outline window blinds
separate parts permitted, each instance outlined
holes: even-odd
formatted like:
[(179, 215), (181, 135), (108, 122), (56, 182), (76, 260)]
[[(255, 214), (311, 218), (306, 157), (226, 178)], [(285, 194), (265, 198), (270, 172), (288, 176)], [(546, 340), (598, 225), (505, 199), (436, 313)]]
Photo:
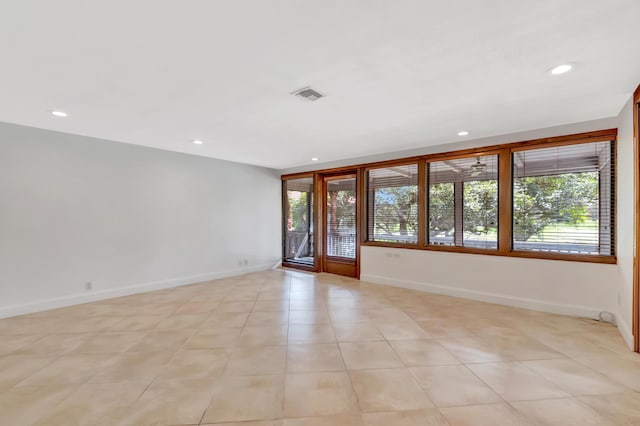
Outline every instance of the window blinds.
[(615, 255), (613, 238), (615, 190), (615, 146), (613, 142), (605, 141), (519, 151), (512, 153), (513, 175), (513, 248), (517, 250), (600, 255)]

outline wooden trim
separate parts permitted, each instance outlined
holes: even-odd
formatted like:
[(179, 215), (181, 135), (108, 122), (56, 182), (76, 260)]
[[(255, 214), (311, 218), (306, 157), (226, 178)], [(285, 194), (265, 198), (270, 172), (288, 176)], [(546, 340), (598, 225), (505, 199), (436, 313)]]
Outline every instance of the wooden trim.
[(314, 243), (314, 259), (316, 272), (323, 272), (323, 265), (322, 258), (324, 251), (321, 242), (324, 237), (324, 231), (322, 228), (323, 207), (322, 209), (322, 181), (321, 177), (318, 173), (314, 173), (314, 208), (315, 212), (314, 231), (315, 236)]
[(430, 245), (424, 246), (410, 245), (406, 245), (395, 243), (373, 242), (363, 242), (363, 246), (399, 248), (415, 250), (434, 251), (457, 253), (476, 254), (507, 257), (522, 258), (529, 258), (555, 260), (584, 262), (593, 263), (616, 264), (617, 260), (615, 256), (600, 256), (558, 253), (526, 251), (512, 251), (505, 253), (495, 249), (486, 249), (461, 246)]
[[(316, 232), (317, 232), (315, 224), (317, 224), (315, 216), (314, 219), (314, 261), (313, 265), (306, 264), (299, 262), (293, 262), (285, 260), (285, 252), (284, 254), (286, 237), (286, 216), (288, 207), (285, 189), (285, 181), (288, 179), (283, 179), (281, 188), (282, 204), (282, 266), (294, 269), (298, 269), (311, 272), (319, 272), (318, 267), (319, 263), (317, 254), (318, 240)], [(314, 206), (316, 202), (316, 188), (317, 186), (314, 172), (299, 173), (295, 178), (290, 179), (305, 178), (313, 178), (313, 187), (314, 189), (312, 194)]]
[(464, 196), (463, 181), (457, 181), (453, 182), (454, 190), (454, 242), (455, 246), (459, 247), (464, 245), (464, 229), (463, 210)]
[[(324, 212), (326, 208), (324, 197), (325, 177), (341, 177), (348, 175), (356, 175), (356, 198), (357, 224), (356, 234), (358, 276), (360, 268), (360, 245), (451, 252), (506, 256), (510, 257), (533, 258), (598, 263), (613, 264), (617, 263), (616, 256), (581, 255), (512, 250), (512, 171), (511, 156), (512, 152), (544, 147), (551, 147), (603, 141), (617, 141), (617, 128), (597, 131), (488, 146), (469, 149), (361, 164), (315, 171), (282, 175), (283, 180), (309, 176), (313, 173), (316, 193), (315, 203), (317, 213), (316, 228), (316, 269), (321, 273), (324, 269), (323, 257), (325, 241), (323, 233), (325, 222)], [(499, 154), (498, 175), (499, 186), (498, 203), (498, 249), (483, 249), (455, 246), (428, 245), (428, 221), (427, 170), (429, 162)], [(367, 241), (368, 226), (367, 207), (367, 170), (409, 164), (418, 164), (418, 214), (418, 244), (394, 243)], [(640, 198), (636, 192), (637, 211), (640, 212)], [(640, 99), (640, 87), (633, 99)], [(640, 232), (640, 224), (635, 231)], [(635, 326), (640, 331), (640, 325)], [(640, 215), (636, 218), (640, 222)], [(638, 273), (633, 274), (640, 277)]]
[(498, 162), (498, 249), (500, 253), (507, 254), (511, 252), (512, 244), (512, 228), (513, 224), (512, 211), (512, 174), (511, 153), (509, 149), (504, 149), (499, 153)]
[(309, 265), (302, 263), (283, 261), (282, 264), (283, 267), (302, 270), (310, 272), (317, 272), (317, 268), (313, 265)]
[[(316, 205), (319, 212), (321, 228), (322, 235), (321, 239), (322, 255), (319, 256), (320, 262), (320, 271), (333, 273), (358, 278), (359, 280), (360, 272), (360, 223), (362, 212), (362, 202), (360, 192), (362, 169), (350, 167), (340, 172), (320, 173), (316, 173), (317, 179), (319, 183), (320, 192), (318, 196), (319, 200)], [(352, 259), (330, 256), (326, 255), (327, 249), (327, 240), (326, 236), (327, 222), (327, 182), (333, 180), (338, 180), (340, 179), (355, 179), (356, 191), (356, 234), (355, 239), (356, 259)]]
[(634, 352), (640, 352), (640, 261), (638, 253), (640, 249), (640, 110), (640, 84), (635, 91), (633, 96), (634, 156), (634, 240), (633, 248), (634, 260), (633, 287), (633, 312), (632, 325), (634, 340)]
[(427, 169), (426, 162), (422, 161), (418, 163), (418, 183), (417, 187), (418, 195), (418, 235), (417, 244), (424, 247), (427, 243), (428, 221), (427, 202), (427, 190), (428, 186), (427, 179)]
[(361, 244), (364, 239), (366, 239), (368, 222), (367, 224), (367, 215), (366, 208), (367, 204), (366, 199), (367, 184), (366, 181), (366, 173), (364, 169), (359, 169), (358, 173), (357, 182), (356, 204), (357, 214), (357, 220), (356, 227), (357, 231), (356, 244), (356, 278), (360, 279), (361, 263)]

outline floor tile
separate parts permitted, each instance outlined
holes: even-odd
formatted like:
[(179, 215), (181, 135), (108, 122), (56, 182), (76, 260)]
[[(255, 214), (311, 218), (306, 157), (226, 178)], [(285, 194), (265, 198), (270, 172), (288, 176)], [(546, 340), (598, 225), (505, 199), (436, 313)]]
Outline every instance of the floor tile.
[(614, 356), (583, 356), (589, 354), (583, 353), (582, 357), (574, 358), (577, 362), (586, 366), (604, 375), (608, 378), (629, 388), (640, 393), (640, 355), (633, 355), (633, 358)]
[(108, 366), (96, 374), (91, 378), (90, 382), (97, 383), (128, 382), (128, 381), (149, 383), (164, 371), (167, 365), (173, 357), (173, 352), (129, 352), (118, 355)]
[(264, 346), (283, 345), (287, 344), (288, 325), (280, 325), (264, 326), (246, 326), (241, 333), (238, 343), (239, 346)]
[(362, 417), (359, 415), (338, 415), (336, 416), (308, 417), (293, 419), (284, 419), (282, 426), (363, 426)]
[(437, 407), (442, 407), (481, 404), (502, 402), (502, 398), (465, 366), (461, 365), (454, 365), (450, 366), (416, 367), (410, 369), (420, 385)]
[(0, 423), (50, 425), (194, 425), (198, 424), (247, 426), (482, 425), (610, 424), (634, 426), (640, 424), (640, 355), (631, 354), (615, 326), (594, 321), (379, 285), (332, 275), (270, 270), (0, 320)]
[(353, 342), (376, 341), (382, 341), (384, 338), (375, 325), (368, 323), (340, 323), (333, 325), (336, 338), (339, 342)]
[(197, 349), (193, 350), (181, 350), (174, 354), (173, 358), (163, 369), (157, 380), (178, 380), (201, 379), (209, 378), (213, 380), (222, 374), (230, 358), (231, 353), (231, 349)]
[(227, 365), (226, 372), (230, 375), (261, 375), (282, 373), (285, 371), (286, 359), (286, 346), (261, 346), (259, 347), (238, 347), (234, 349)]
[(296, 310), (290, 312), (289, 319), (289, 324), (329, 324), (330, 322), (329, 316), (327, 312), (323, 310)]
[(249, 312), (219, 312), (215, 311), (200, 325), (200, 329), (205, 330), (214, 329), (218, 327), (243, 327), (245, 324), (249, 315)]
[(135, 315), (137, 316), (126, 317), (111, 326), (109, 330), (114, 331), (149, 331), (157, 327), (157, 325), (167, 316), (163, 315)]
[(198, 313), (200, 314), (189, 314), (173, 315), (164, 319), (157, 325), (156, 330), (160, 331), (179, 330), (191, 330), (199, 326), (208, 318), (208, 314)]
[(0, 411), (1, 415), (0, 420), (4, 425), (28, 425), (33, 424), (41, 419), (46, 419), (58, 404), (73, 392), (74, 388), (70, 386), (30, 386), (26, 387), (14, 387), (4, 392), (0, 393)]
[(602, 416), (617, 425), (640, 425), (640, 393), (634, 392), (625, 392), (627, 393), (608, 395), (586, 396), (577, 398), (598, 412)]
[(405, 366), (387, 342), (347, 342), (339, 344), (344, 358), (347, 369), (351, 370), (364, 369), (389, 368), (401, 367)]
[(629, 390), (629, 389), (610, 380), (602, 374), (598, 373), (591, 369), (570, 359), (557, 359), (555, 360), (523, 361), (523, 365), (536, 372), (555, 384), (561, 389), (573, 395), (591, 395), (621, 393)]
[(131, 426), (146, 425), (159, 425), (198, 424), (210, 402), (214, 391), (214, 384), (209, 380), (180, 380), (178, 381), (171, 381), (153, 382), (135, 402), (119, 410), (114, 410), (106, 416), (115, 422), (115, 424)]
[(440, 411), (448, 422), (450, 426), (540, 426), (527, 418), (506, 403), (499, 404), (473, 405), (458, 407), (442, 408)]
[(503, 398), (508, 401), (529, 400), (566, 397), (570, 395), (542, 376), (518, 362), (502, 362), (504, 363), (480, 364), (474, 364), (466, 366), (472, 371), (494, 390)]
[(86, 425), (100, 423), (100, 419), (111, 414), (122, 410), (134, 402), (147, 389), (148, 383), (130, 383), (86, 384), (79, 387), (59, 404), (34, 424), (41, 426), (58, 425)]
[(56, 357), (38, 357), (27, 355), (7, 355), (0, 358), (0, 392), (13, 386), (21, 382), (55, 361)]
[(74, 352), (83, 353), (113, 353), (124, 352), (140, 341), (145, 337), (145, 333), (137, 332), (104, 332), (88, 339), (82, 344), (74, 350)]
[(414, 340), (428, 338), (430, 337), (429, 333), (427, 332), (416, 323), (413, 321), (404, 321), (402, 322), (386, 322), (382, 324), (377, 324), (379, 330), (387, 340)]
[(269, 311), (265, 312), (261, 311), (253, 311), (249, 316), (246, 325), (249, 326), (259, 326), (276, 325), (280, 325), (287, 324), (289, 319), (289, 315), (287, 311)]
[(72, 352), (96, 334), (82, 333), (75, 333), (73, 334), (53, 334), (45, 336), (25, 346), (14, 352), (14, 354), (39, 356), (48, 357), (58, 356)]
[(300, 417), (323, 416), (342, 414), (358, 414), (358, 404), (348, 374), (344, 372), (323, 372), (316, 373), (287, 374), (285, 389), (285, 417)]
[(62, 356), (22, 381), (16, 386), (53, 386), (69, 384), (82, 384), (86, 382), (95, 375), (114, 363), (116, 354), (70, 354)]
[(563, 399), (550, 399), (534, 401), (525, 401), (512, 403), (513, 407), (537, 425), (555, 425), (559, 423), (568, 426), (615, 426), (616, 424), (600, 415), (599, 413), (584, 403), (573, 398), (567, 398)]
[(350, 371), (350, 375), (353, 386), (356, 393), (361, 411), (365, 412), (380, 411), (395, 411), (431, 408), (434, 406), (407, 369), (381, 369), (379, 370), (366, 370)]
[(289, 327), (289, 331), (288, 340), (289, 344), (300, 344), (323, 343), (332, 343), (336, 341), (333, 329), (330, 324), (291, 324)]
[(287, 372), (307, 372), (330, 371), (336, 371), (345, 370), (345, 366), (338, 344), (332, 344), (291, 345), (289, 345), (287, 355)]
[(425, 410), (401, 411), (370, 413), (363, 414), (364, 426), (448, 426), (448, 422), (437, 409), (423, 409)]
[(202, 423), (238, 422), (275, 419), (279, 419), (283, 416), (284, 378), (280, 375), (266, 376), (223, 377), (216, 382), (211, 402), (202, 419)]
[(461, 363), (456, 358), (439, 343), (434, 340), (422, 339), (424, 340), (395, 340), (389, 342), (394, 351), (396, 352), (402, 361), (407, 367), (420, 366), (448, 365)]
[(156, 331), (149, 333), (137, 343), (128, 349), (126, 350), (129, 352), (174, 352), (181, 348), (187, 340), (191, 337), (194, 332), (195, 331), (187, 329), (185, 330), (170, 330)]
[(219, 327), (205, 330), (199, 330), (187, 340), (183, 347), (186, 349), (204, 349), (227, 348), (233, 348), (238, 344), (242, 331), (242, 327)]

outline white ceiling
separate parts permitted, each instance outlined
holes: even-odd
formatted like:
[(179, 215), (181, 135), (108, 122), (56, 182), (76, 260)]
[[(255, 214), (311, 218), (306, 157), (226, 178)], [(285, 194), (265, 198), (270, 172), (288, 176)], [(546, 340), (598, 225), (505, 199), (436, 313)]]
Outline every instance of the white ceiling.
[[(99, 2), (82, 0), (4, 1), (0, 15), (0, 121), (9, 122), (276, 168), (286, 168), (310, 163), (311, 157), (319, 157), (321, 162), (459, 141), (458, 130), (469, 130), (469, 139), (616, 116), (640, 79), (640, 0), (452, 0), (446, 1), (408, 0), (229, 0), (112, 0)], [(316, 102), (306, 102), (289, 95), (293, 90), (309, 85), (327, 96)], [(568, 61), (577, 65), (571, 73), (553, 78), (547, 72), (551, 67)], [(67, 119), (51, 116), (52, 108), (69, 112)], [(192, 145), (191, 139), (204, 139), (205, 145)]]

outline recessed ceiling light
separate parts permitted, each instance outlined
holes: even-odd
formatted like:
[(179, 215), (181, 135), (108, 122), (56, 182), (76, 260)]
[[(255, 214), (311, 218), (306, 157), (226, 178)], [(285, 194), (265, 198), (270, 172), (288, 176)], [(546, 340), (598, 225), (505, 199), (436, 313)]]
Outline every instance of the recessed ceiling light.
[(203, 141), (199, 140), (193, 140), (193, 143), (197, 145), (202, 145), (203, 143)]
[(459, 133), (458, 131), (458, 136), (466, 136), (470, 133), (467, 131), (460, 131)]
[(555, 67), (550, 71), (552, 75), (560, 75), (568, 72), (572, 70), (573, 66), (570, 64), (563, 64)]
[(57, 110), (53, 110), (52, 112), (51, 110), (51, 114), (58, 117), (67, 117), (68, 115), (68, 114), (62, 111)]
[(315, 161), (313, 162), (320, 160), (316, 157), (314, 157), (310, 159), (312, 160), (310, 161)]

